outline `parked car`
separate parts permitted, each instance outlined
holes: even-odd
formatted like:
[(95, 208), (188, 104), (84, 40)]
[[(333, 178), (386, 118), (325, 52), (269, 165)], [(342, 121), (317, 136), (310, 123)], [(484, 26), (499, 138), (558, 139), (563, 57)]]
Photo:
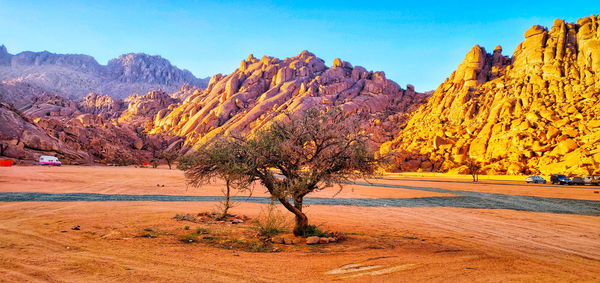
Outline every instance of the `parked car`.
[(585, 178), (579, 177), (573, 177), (572, 180), (572, 184), (577, 185), (583, 185), (585, 184), (584, 179)]
[(590, 176), (587, 176), (583, 178), (586, 185), (600, 185), (600, 175), (594, 175)]
[(572, 180), (567, 177), (567, 176), (559, 174), (552, 174), (550, 177), (550, 182), (553, 184), (557, 184), (557, 183), (562, 185), (565, 184), (571, 185), (572, 184)]
[(525, 183), (538, 183), (545, 184), (546, 182), (547, 181), (543, 178), (539, 176), (528, 176), (525, 181), (527, 182)]
[(57, 157), (52, 156), (48, 156), (42, 155), (39, 159), (39, 164), (42, 165), (50, 165), (61, 166), (61, 163)]

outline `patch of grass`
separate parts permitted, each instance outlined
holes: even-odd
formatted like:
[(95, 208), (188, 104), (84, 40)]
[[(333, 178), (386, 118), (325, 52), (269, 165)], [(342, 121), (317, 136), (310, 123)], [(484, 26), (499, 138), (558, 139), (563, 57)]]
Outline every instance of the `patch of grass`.
[(215, 246), (223, 249), (234, 250), (242, 250), (248, 252), (263, 253), (267, 253), (276, 251), (271, 243), (264, 242), (256, 239), (242, 239), (222, 237), (204, 236), (201, 241), (211, 244)]
[(184, 214), (176, 214), (173, 218), (179, 221), (185, 221), (196, 222), (196, 217), (190, 214), (186, 214), (188, 213)]
[(265, 237), (269, 237), (269, 238), (284, 232), (287, 232), (289, 224), (287, 220), (281, 211), (280, 212), (272, 202), (266, 210), (262, 210), (258, 217), (254, 222), (254, 227), (251, 227), (256, 230), (259, 236)]
[(316, 236), (319, 237), (330, 237), (333, 235), (329, 232), (320, 230), (317, 226), (313, 225), (309, 225), (305, 228), (304, 233), (304, 237)]
[(189, 233), (191, 234), (186, 234), (180, 237), (180, 241), (184, 243), (191, 243), (198, 242), (199, 240), (197, 236), (197, 234), (193, 233)]

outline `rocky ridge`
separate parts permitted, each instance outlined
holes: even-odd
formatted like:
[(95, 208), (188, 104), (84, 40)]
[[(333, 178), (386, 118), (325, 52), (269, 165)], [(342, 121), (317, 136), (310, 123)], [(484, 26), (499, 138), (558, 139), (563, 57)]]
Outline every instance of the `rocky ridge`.
[(326, 109), (339, 106), (346, 115), (359, 115), (364, 126), (372, 135), (374, 143), (378, 144), (397, 134), (396, 126), (402, 123), (408, 118), (407, 114), (426, 101), (427, 95), (415, 92), (411, 85), (405, 91), (392, 81), (387, 80), (383, 72), (371, 72), (360, 66), (353, 67), (350, 63), (335, 58), (332, 67), (327, 67), (323, 61), (308, 51), (303, 51), (299, 55), (281, 60), (277, 58), (265, 56), (259, 59), (251, 55), (240, 63), (240, 67), (228, 75), (217, 74), (211, 78), (207, 89), (190, 94), (180, 105), (159, 111), (155, 117), (150, 133), (185, 137), (187, 146), (198, 146), (222, 135), (242, 135), (250, 133), (284, 117), (286, 112), (296, 112), (315, 107)]
[(157, 55), (153, 56), (141, 53), (124, 54), (115, 59), (110, 60), (107, 65), (101, 65), (92, 56), (77, 54), (56, 54), (45, 51), (41, 52), (33, 52), (27, 51), (14, 55), (9, 53), (4, 45), (0, 45), (0, 79), (4, 84), (24, 83), (69, 98), (80, 98), (91, 92), (108, 94), (116, 98), (124, 98), (134, 93), (142, 94), (149, 91), (161, 89), (167, 92), (177, 91), (181, 86), (188, 84), (202, 87), (206, 86), (208, 79), (197, 79), (190, 71), (178, 69), (167, 60)]
[(550, 29), (535, 25), (524, 33), (525, 39), (516, 49), (510, 58), (502, 55), (502, 49), (498, 46), (490, 55), (483, 47), (475, 46), (467, 54), (463, 63), (437, 88), (428, 102), (412, 115), (406, 126), (395, 139), (382, 145), (379, 151), (383, 154), (394, 153), (397, 170), (447, 171), (457, 167), (459, 171), (465, 171), (465, 167), (461, 165), (466, 158), (472, 158), (482, 163), (486, 172), (493, 174), (544, 174), (561, 173), (588, 174), (587, 168), (600, 168), (600, 62), (600, 15), (579, 19), (576, 24), (557, 19)]

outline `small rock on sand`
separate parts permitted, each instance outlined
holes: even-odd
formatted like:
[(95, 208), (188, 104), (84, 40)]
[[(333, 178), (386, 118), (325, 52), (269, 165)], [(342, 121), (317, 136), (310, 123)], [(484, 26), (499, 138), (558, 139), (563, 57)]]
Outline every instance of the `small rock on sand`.
[(271, 242), (277, 244), (283, 244), (284, 242), (284, 238), (280, 237), (275, 237), (271, 239)]
[(317, 244), (319, 244), (320, 240), (320, 238), (315, 236), (311, 236), (306, 239), (306, 243), (310, 245)]

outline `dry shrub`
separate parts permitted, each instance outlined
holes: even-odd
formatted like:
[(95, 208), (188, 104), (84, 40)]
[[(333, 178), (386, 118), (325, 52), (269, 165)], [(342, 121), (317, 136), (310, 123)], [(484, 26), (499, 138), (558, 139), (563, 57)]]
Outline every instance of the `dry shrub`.
[(268, 206), (266, 210), (262, 209), (260, 214), (254, 222), (255, 225), (254, 228), (260, 236), (269, 237), (269, 238), (289, 230), (289, 221), (283, 214), (276, 206), (272, 201)]

